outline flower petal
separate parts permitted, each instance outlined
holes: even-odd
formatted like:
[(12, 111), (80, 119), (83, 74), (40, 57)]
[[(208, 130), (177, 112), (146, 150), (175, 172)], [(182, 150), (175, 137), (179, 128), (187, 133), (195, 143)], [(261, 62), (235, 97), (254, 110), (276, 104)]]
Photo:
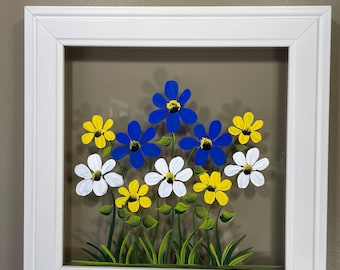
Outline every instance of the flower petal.
[(116, 199), (115, 202), (115, 203), (118, 208), (122, 208), (124, 206), (128, 199), (128, 197), (120, 197)]
[(254, 165), (257, 160), (258, 160), (259, 156), (260, 153), (258, 148), (254, 147), (254, 148), (249, 149), (246, 154), (246, 160), (248, 164), (253, 165)]
[(96, 137), (94, 138), (96, 146), (100, 149), (104, 148), (106, 145), (106, 141), (103, 135), (100, 135), (102, 136)]
[(121, 187), (119, 188), (118, 189), (118, 193), (126, 197), (129, 197), (130, 195), (130, 194), (129, 190), (125, 187)]
[(243, 173), (245, 172), (241, 172), (238, 177), (237, 179), (238, 185), (238, 187), (243, 189), (247, 187), (249, 183), (249, 180), (250, 176), (245, 174)]
[(196, 192), (201, 192), (207, 188), (207, 185), (203, 183), (195, 183), (193, 186), (193, 190)]
[(165, 93), (167, 97), (171, 100), (175, 100), (177, 98), (178, 92), (178, 85), (176, 81), (170, 80), (171, 81), (167, 81), (165, 85)]
[(209, 153), (210, 152), (206, 150), (202, 150), (200, 147), (196, 152), (194, 159), (195, 164), (198, 165), (204, 165), (206, 163)]
[(111, 153), (111, 155), (114, 159), (119, 160), (123, 158), (123, 157), (127, 155), (130, 150), (130, 147), (128, 146), (122, 146), (120, 147), (116, 147)]
[(144, 176), (144, 180), (146, 184), (151, 185), (151, 186), (154, 185), (158, 184), (163, 178), (164, 180), (164, 176), (158, 173), (154, 172), (150, 172), (148, 173)]
[(134, 212), (138, 212), (140, 204), (139, 201), (135, 201), (133, 202), (128, 202), (128, 208), (131, 212), (136, 213)]
[(152, 99), (153, 103), (156, 107), (165, 108), (166, 106), (167, 101), (166, 100), (160, 93), (157, 93), (153, 95)]
[(199, 142), (196, 140), (190, 137), (186, 137), (182, 139), (179, 142), (179, 146), (184, 150), (190, 150), (194, 148), (199, 146)]
[(218, 203), (222, 206), (224, 206), (228, 203), (229, 199), (227, 195), (223, 192), (221, 191), (217, 191), (216, 194), (216, 199)]
[(131, 139), (134, 140), (139, 141), (141, 133), (141, 128), (140, 124), (136, 121), (131, 121), (128, 125), (128, 133)]
[(130, 143), (130, 139), (127, 134), (120, 132), (118, 134), (117, 132), (116, 138), (119, 143), (128, 145)]
[(164, 176), (162, 177), (166, 176), (166, 175), (169, 171), (169, 170), (166, 160), (163, 158), (159, 158), (155, 163), (155, 167), (157, 171), (161, 173)]
[(145, 143), (149, 141), (155, 137), (156, 133), (156, 129), (152, 127), (151, 127), (147, 129), (141, 137), (139, 141), (141, 143)]
[(172, 184), (170, 184), (166, 181), (162, 181), (162, 182), (159, 186), (158, 192), (160, 197), (163, 198), (169, 197), (172, 191)]
[(130, 154), (130, 163), (133, 167), (137, 169), (141, 167), (144, 163), (144, 157), (141, 151), (139, 149), (138, 151), (132, 152)]
[(184, 161), (182, 157), (178, 156), (174, 158), (170, 161), (169, 168), (170, 172), (171, 172), (176, 175), (183, 167), (184, 165)]
[(175, 194), (177, 197), (181, 197), (185, 195), (187, 192), (185, 185), (181, 182), (179, 181), (175, 181), (173, 184), (173, 190)]
[(179, 96), (178, 101), (181, 105), (181, 106), (185, 105), (186, 102), (190, 99), (191, 95), (191, 91), (189, 89), (185, 89), (180, 95), (180, 98)]
[(269, 160), (267, 158), (263, 158), (259, 160), (252, 166), (253, 168), (253, 170), (261, 171), (267, 168), (269, 164)]
[(178, 131), (178, 130), (180, 127), (180, 121), (179, 117), (177, 113), (170, 113), (168, 116), (166, 124), (168, 131), (173, 133)]
[(105, 179), (101, 179), (98, 181), (93, 181), (93, 192), (98, 196), (102, 196), (107, 193), (108, 187), (107, 183), (103, 180)]
[(232, 139), (232, 136), (230, 134), (226, 133), (223, 134), (213, 142), (213, 145), (216, 146), (227, 146), (231, 143)]
[(92, 154), (88, 156), (87, 163), (89, 167), (93, 172), (99, 170), (101, 171), (102, 167), (102, 160), (100, 156), (98, 155), (100, 154)]
[(116, 136), (115, 135), (112, 131), (107, 131), (103, 134), (104, 136), (107, 141), (111, 141), (115, 140)]
[(253, 184), (258, 187), (262, 186), (263, 184), (264, 186), (265, 180), (263, 174), (257, 171), (253, 171), (250, 175), (250, 179)]
[(101, 169), (102, 174), (105, 174), (109, 172), (115, 167), (116, 163), (116, 161), (112, 159), (110, 159), (106, 161), (103, 165)]
[(216, 187), (220, 182), (221, 180), (221, 176), (220, 172), (214, 171), (213, 171), (210, 176), (210, 183), (211, 185)]
[(264, 122), (262, 121), (264, 120), (256, 120), (255, 122), (251, 127), (251, 131), (255, 131), (263, 127)]
[(94, 133), (86, 133), (82, 135), (81, 138), (83, 144), (88, 144), (92, 141), (94, 137)]
[(241, 145), (242, 144), (246, 144), (249, 140), (250, 136), (248, 135), (246, 135), (241, 132), (239, 135), (238, 139)]
[(192, 110), (188, 108), (181, 108), (179, 112), (178, 113), (183, 122), (187, 124), (192, 124), (196, 122), (198, 117), (197, 118), (197, 114)]
[(228, 129), (228, 131), (231, 135), (236, 136), (240, 134), (242, 130), (237, 128), (233, 126), (230, 126)]
[(242, 169), (243, 168), (237, 165), (227, 165), (224, 169), (224, 171), (225, 175), (229, 176), (233, 176), (240, 172)]
[(176, 174), (175, 179), (176, 180), (178, 180), (184, 182), (188, 181), (193, 175), (193, 170), (190, 168), (185, 168), (185, 169)]
[(144, 208), (148, 208), (151, 207), (152, 203), (151, 199), (149, 197), (143, 196), (145, 197), (141, 197), (139, 201), (140, 201), (140, 205)]
[(240, 166), (244, 166), (247, 163), (244, 153), (240, 152), (237, 152), (233, 154), (233, 159), (236, 164)]
[(93, 186), (93, 181), (89, 179), (87, 179), (79, 182), (76, 187), (76, 191), (77, 195), (81, 196), (85, 196), (89, 194), (92, 190)]
[(241, 129), (239, 130), (243, 130), (244, 128), (244, 123), (243, 119), (239, 116), (235, 116), (232, 121), (236, 128)]
[(262, 139), (262, 137), (261, 133), (260, 133), (256, 131), (252, 131), (250, 135), (251, 140), (255, 143), (257, 143), (261, 141)]
[(109, 131), (107, 130), (109, 129), (113, 126), (113, 122), (114, 123), (112, 119), (108, 119), (108, 121), (107, 119), (103, 127), (103, 132)]
[(159, 109), (161, 110), (156, 110), (150, 113), (149, 118), (149, 122), (152, 124), (156, 124), (162, 121), (166, 116), (168, 114), (168, 110), (166, 109)]
[(205, 186), (207, 186), (211, 184), (210, 177), (208, 173), (204, 173), (200, 175), (199, 174), (199, 178), (201, 182), (205, 184)]
[(205, 129), (203, 125), (201, 124), (197, 124), (196, 126), (195, 124), (194, 131), (194, 132), (196, 136), (199, 140), (203, 137), (207, 137)]
[(210, 155), (212, 160), (217, 166), (221, 166), (225, 163), (226, 159), (226, 155), (221, 149), (217, 147), (214, 147), (210, 149)]
[(91, 121), (87, 121), (83, 123), (83, 128), (87, 131), (91, 132), (92, 133), (96, 132), (96, 129), (93, 125)]
[(232, 182), (230, 180), (226, 179), (222, 180), (220, 183), (219, 182), (216, 186), (218, 190), (222, 191), (226, 191), (230, 189), (232, 185)]
[(85, 179), (90, 179), (92, 178), (92, 174), (88, 167), (86, 165), (82, 164), (79, 164), (75, 166), (74, 170), (76, 175)]
[(139, 183), (137, 179), (132, 180), (129, 184), (129, 187), (128, 188), (130, 192), (130, 194), (135, 195), (139, 194), (138, 193), (139, 185)]
[(222, 126), (221, 122), (219, 120), (215, 120), (211, 122), (209, 129), (209, 133), (208, 137), (212, 140), (214, 140), (219, 134), (221, 132)]
[(254, 117), (253, 113), (249, 112), (246, 112), (243, 117), (245, 128), (247, 128), (251, 126), (253, 122), (254, 118)]
[(120, 175), (114, 172), (112, 172), (103, 176), (105, 180), (108, 184), (109, 186), (114, 187), (119, 187), (123, 185), (124, 183), (123, 177)]
[(97, 132), (97, 130), (101, 131), (103, 126), (103, 118), (99, 115), (94, 115), (92, 118), (92, 122), (96, 130)]
[(145, 196), (147, 193), (149, 189), (148, 185), (144, 184), (140, 186), (138, 193), (139, 196)]
[(204, 194), (204, 201), (208, 204), (212, 204), (215, 200), (216, 196), (215, 192), (213, 192), (206, 190)]
[(143, 144), (141, 147), (141, 149), (144, 155), (148, 157), (156, 157), (160, 155), (161, 151), (161, 149), (156, 144), (150, 143), (146, 143), (148, 144)]

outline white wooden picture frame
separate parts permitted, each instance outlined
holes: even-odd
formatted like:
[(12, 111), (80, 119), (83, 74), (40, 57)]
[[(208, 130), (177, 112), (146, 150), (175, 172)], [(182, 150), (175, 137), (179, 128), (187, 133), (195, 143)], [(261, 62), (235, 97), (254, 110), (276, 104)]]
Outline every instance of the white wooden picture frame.
[(64, 100), (64, 51), (66, 46), (101, 46), (118, 47), (122, 46), (145, 47), (288, 47), (287, 132), (285, 245), (285, 270), (326, 270), (328, 136), (330, 44), (331, 7), (325, 6), (285, 7), (25, 7), (25, 168), (24, 269), (29, 270), (61, 269), (65, 270), (86, 269), (103, 269), (99, 267), (63, 266), (63, 216)]

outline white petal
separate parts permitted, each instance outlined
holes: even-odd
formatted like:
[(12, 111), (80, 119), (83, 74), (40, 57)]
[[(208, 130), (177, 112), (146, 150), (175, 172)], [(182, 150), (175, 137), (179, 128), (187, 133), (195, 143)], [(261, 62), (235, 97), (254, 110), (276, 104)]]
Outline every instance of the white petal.
[(80, 165), (76, 165), (74, 170), (76, 175), (85, 179), (91, 179), (92, 175), (91, 171), (89, 169), (86, 165), (82, 164), (78, 164)]
[(237, 152), (233, 154), (233, 159), (237, 165), (242, 166), (246, 164), (246, 162), (245, 155), (241, 152)]
[(238, 187), (243, 189), (247, 187), (249, 183), (249, 178), (250, 176), (243, 173), (245, 172), (243, 172), (241, 173), (240, 173), (237, 179), (238, 185)]
[(184, 165), (184, 161), (182, 157), (178, 156), (174, 158), (170, 161), (169, 168), (171, 173), (172, 172), (173, 174), (177, 174), (183, 167)]
[(263, 170), (268, 167), (269, 163), (269, 160), (267, 158), (263, 158), (259, 160), (253, 165), (253, 169), (256, 170), (260, 171)]
[(251, 165), (255, 165), (253, 164), (258, 160), (259, 156), (260, 153), (258, 148), (254, 147), (256, 148), (252, 148), (247, 151), (246, 158), (247, 163)]
[(144, 180), (147, 185), (152, 185), (150, 186), (158, 184), (163, 178), (164, 180), (164, 176), (158, 173), (154, 172), (150, 172), (145, 175)]
[(88, 180), (83, 180), (78, 183), (76, 187), (76, 193), (81, 196), (85, 196), (89, 194), (92, 190), (93, 186), (93, 182), (94, 181), (86, 179)]
[(250, 179), (253, 184), (258, 187), (264, 185), (265, 180), (263, 175), (262, 174), (262, 173), (255, 171), (250, 174)]
[(170, 184), (166, 181), (163, 181), (160, 185), (158, 191), (160, 197), (163, 198), (169, 197), (172, 191), (172, 184)]
[(173, 185), (173, 190), (177, 197), (181, 197), (185, 195), (187, 191), (185, 186), (182, 182), (178, 181), (175, 181)]
[(120, 175), (114, 172), (110, 172), (112, 173), (108, 173), (103, 176), (106, 182), (112, 187), (119, 187), (123, 185), (124, 183), (123, 177)]
[(101, 170), (102, 168), (102, 162), (101, 157), (97, 154), (93, 154), (88, 157), (87, 162), (89, 167), (92, 171)]
[(224, 170), (225, 175), (229, 176), (233, 176), (240, 172), (242, 169), (243, 168), (237, 165), (227, 165)]
[(188, 181), (193, 175), (193, 170), (191, 168), (187, 168), (181, 171), (175, 176), (175, 180), (178, 180), (184, 182)]
[(102, 174), (105, 174), (111, 171), (115, 167), (116, 163), (116, 161), (112, 159), (110, 159), (106, 161), (101, 169)]
[(97, 196), (101, 196), (107, 193), (108, 187), (107, 183), (103, 180), (105, 179), (101, 179), (98, 181), (93, 181), (93, 190), (94, 192)]
[(159, 158), (155, 163), (155, 167), (158, 172), (160, 172), (163, 176), (167, 176), (166, 175), (169, 171), (168, 166), (165, 159), (163, 158)]

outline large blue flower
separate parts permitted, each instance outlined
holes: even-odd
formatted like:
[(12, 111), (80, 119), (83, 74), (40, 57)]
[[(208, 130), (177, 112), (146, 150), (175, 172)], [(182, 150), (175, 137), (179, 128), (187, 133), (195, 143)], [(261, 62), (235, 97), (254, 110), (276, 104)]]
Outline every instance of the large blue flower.
[(211, 122), (209, 129), (209, 133), (207, 134), (203, 125), (201, 124), (197, 124), (194, 129), (194, 132), (198, 140), (191, 137), (185, 137), (179, 141), (179, 146), (184, 150), (189, 150), (197, 148), (194, 159), (195, 164), (200, 166), (205, 164), (209, 155), (214, 163), (218, 166), (223, 165), (226, 159), (226, 155), (220, 147), (224, 147), (229, 145), (232, 141), (232, 137), (229, 133), (224, 133), (218, 137), (219, 133), (221, 132), (222, 126), (220, 121), (215, 120)]
[(197, 120), (197, 114), (193, 110), (183, 107), (191, 97), (191, 92), (189, 89), (185, 89), (178, 98), (178, 85), (176, 81), (167, 81), (164, 90), (166, 98), (158, 92), (154, 95), (152, 100), (154, 105), (160, 109), (153, 111), (149, 116), (149, 122), (152, 124), (156, 124), (160, 122), (167, 117), (166, 125), (169, 132), (175, 132), (179, 130), (180, 126), (180, 119), (186, 124), (194, 124)]
[(131, 121), (128, 125), (128, 134), (126, 134), (121, 132), (116, 135), (116, 140), (120, 143), (125, 145), (117, 147), (113, 150), (111, 154), (114, 159), (119, 160), (126, 156), (130, 152), (130, 164), (135, 168), (140, 168), (144, 163), (144, 155), (148, 157), (156, 157), (160, 155), (161, 151), (157, 145), (153, 143), (147, 143), (156, 136), (156, 130), (152, 127), (148, 128), (142, 135), (141, 126), (137, 121)]

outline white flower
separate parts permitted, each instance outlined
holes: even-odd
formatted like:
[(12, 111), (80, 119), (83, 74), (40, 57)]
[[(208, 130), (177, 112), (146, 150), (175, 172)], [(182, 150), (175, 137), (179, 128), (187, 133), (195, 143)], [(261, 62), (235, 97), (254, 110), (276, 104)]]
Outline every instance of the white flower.
[(150, 172), (145, 175), (144, 179), (146, 184), (151, 185), (155, 185), (162, 181), (158, 189), (158, 193), (161, 198), (169, 197), (172, 191), (177, 195), (175, 196), (181, 197), (185, 195), (187, 191), (184, 182), (188, 181), (192, 177), (193, 173), (192, 168), (186, 168), (182, 170), (184, 165), (184, 161), (182, 157), (178, 156), (171, 160), (168, 167), (165, 159), (163, 158), (158, 159), (155, 163), (155, 167), (158, 172)]
[(224, 173), (228, 176), (233, 176), (241, 172), (237, 177), (238, 187), (243, 189), (247, 187), (249, 183), (249, 180), (256, 186), (258, 187), (263, 185), (265, 181), (263, 174), (258, 171), (261, 171), (268, 167), (269, 161), (266, 157), (258, 160), (260, 152), (258, 148), (252, 148), (247, 151), (246, 156), (241, 152), (236, 152), (233, 156), (234, 162), (238, 165), (227, 165), (224, 170)]
[(76, 165), (74, 170), (76, 175), (83, 178), (76, 186), (76, 193), (81, 196), (85, 196), (89, 194), (92, 190), (97, 196), (101, 196), (107, 193), (108, 185), (112, 187), (119, 187), (123, 185), (123, 180), (122, 176), (113, 172), (109, 172), (116, 166), (116, 161), (112, 159), (107, 160), (102, 167), (102, 161), (101, 157), (97, 154), (93, 154), (88, 156), (87, 162), (88, 166), (81, 164)]

